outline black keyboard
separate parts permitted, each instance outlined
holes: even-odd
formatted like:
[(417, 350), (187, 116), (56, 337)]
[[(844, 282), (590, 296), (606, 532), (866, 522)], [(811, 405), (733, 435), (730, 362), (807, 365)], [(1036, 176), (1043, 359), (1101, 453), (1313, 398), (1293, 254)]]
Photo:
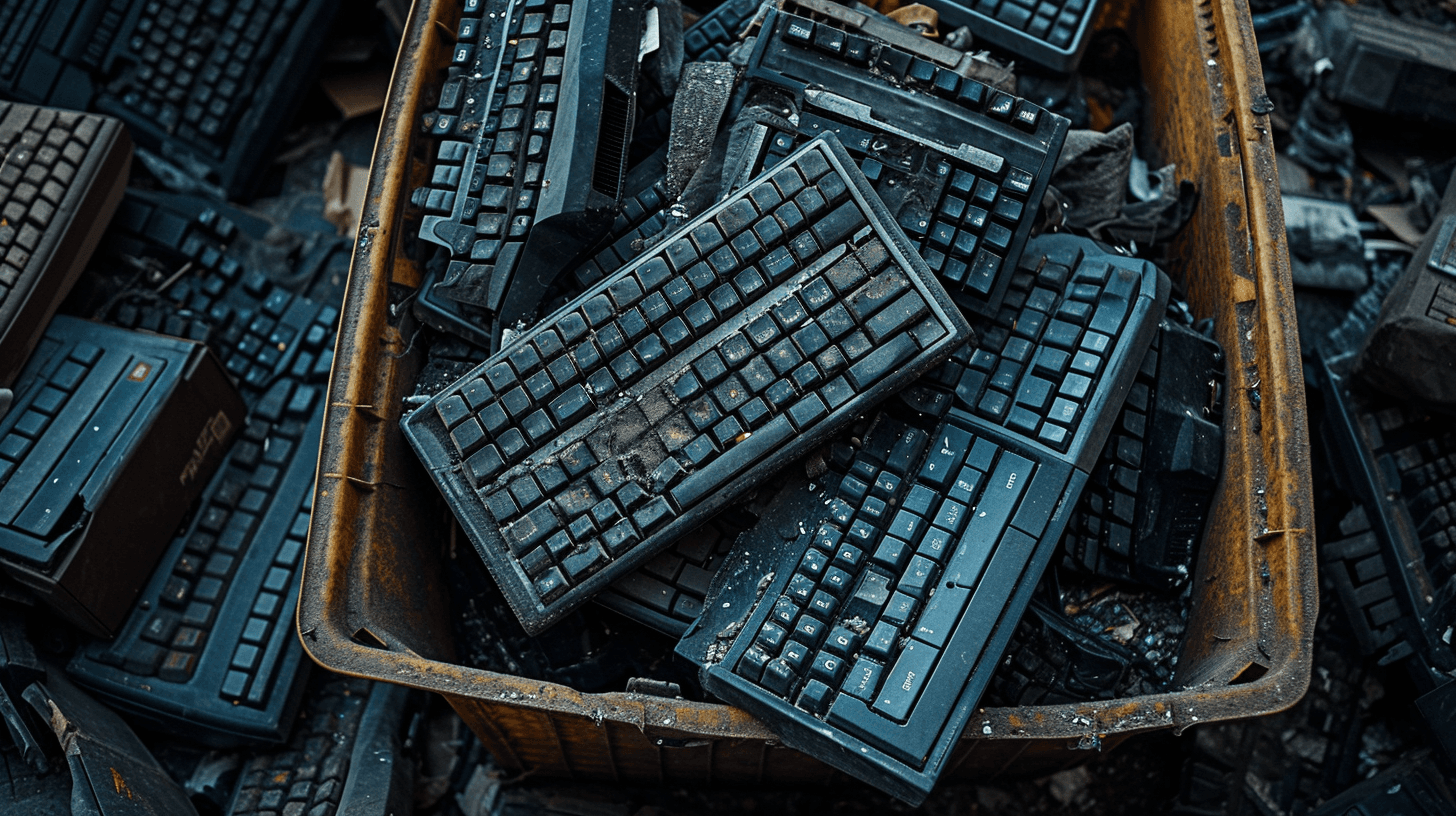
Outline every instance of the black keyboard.
[[(618, 214), (597, 252), (574, 270), (572, 275), (558, 279), (558, 289), (577, 291), (595, 283), (643, 251), (646, 239), (656, 235), (666, 228), (666, 193), (663, 185), (666, 166), (665, 146), (634, 167), (628, 175), (624, 188), (629, 191)], [(450, 286), (439, 286), (443, 280), (459, 279), (470, 265), (465, 261), (453, 260), (442, 270), (437, 263), (428, 264), (413, 305), (415, 315), (430, 327), (459, 336), (484, 349), (490, 349), (494, 318), (490, 313), (476, 306), (456, 300), (450, 294)]]
[(308, 84), (306, 80), (318, 58), (338, 0), (20, 0), (0, 4), (0, 94), (28, 102), (106, 113), (125, 121), (139, 146), (202, 183), (234, 196), (245, 194)]
[[(85, 266), (119, 200), (128, 176), (131, 148), (125, 129), (115, 119), (0, 101), (0, 235), (0, 391), (12, 385), (53, 313)], [(0, 397), (0, 417), (10, 401)], [(7, 29), (0, 22), (0, 38)]]
[(148, 286), (130, 287), (107, 300), (97, 317), (111, 323), (204, 342), (213, 348), (251, 406), (279, 380), (318, 381), (326, 379), (332, 360), (332, 342), (339, 309), (290, 292), (257, 269), (248, 267), (227, 245), (239, 233), (235, 223), (216, 209), (188, 212), (182, 199), (130, 191), (124, 199), (102, 250), (113, 259), (124, 257), (157, 264), (169, 273), (161, 292)]
[(939, 12), (942, 25), (951, 27), (968, 26), (976, 37), (975, 48), (989, 47), (1023, 57), (1058, 72), (1071, 72), (1076, 70), (1090, 39), (1091, 24), (1098, 5), (1097, 0), (962, 0), (938, 0), (930, 5)]
[(1338, 539), (1320, 545), (1325, 569), (1352, 623), (1362, 652), (1379, 655), (1383, 664), (1414, 655), (1426, 669), (1416, 672), (1419, 686), (1428, 687), (1447, 681), (1456, 664), (1450, 633), (1456, 622), (1456, 532), (1451, 527), (1456, 514), (1456, 435), (1447, 416), (1430, 412), (1367, 389), (1349, 375), (1351, 356), (1321, 355), (1319, 372), (1324, 400), (1326, 441), (1337, 476), (1360, 507), (1340, 522)]
[(225, 812), (230, 816), (272, 816), (279, 813), (316, 814), (401, 814), (412, 812), (412, 758), (403, 747), (412, 693), (407, 687), (333, 675), (311, 685), (304, 711), (299, 715), (287, 743), (276, 750), (261, 753), (248, 760)]
[(1092, 574), (1167, 590), (1187, 582), (1223, 462), (1223, 354), (1217, 343), (1171, 317), (1163, 320), (1139, 371), (1062, 541), (1064, 563)]
[(1366, 340), (1356, 365), (1355, 375), (1385, 393), (1449, 412), (1456, 409), (1456, 184), (1448, 183), (1439, 210), (1417, 252), (1385, 298), (1379, 317)]
[(108, 703), (157, 729), (215, 746), (284, 739), (296, 709), (308, 665), (294, 628), (302, 555), (307, 533), (322, 420), (325, 383), (281, 380), (253, 408), (241, 436), (202, 495), (190, 521), (172, 541), (114, 641), (87, 643), (66, 668), (71, 677)]
[(635, 96), (647, 3), (601, 0), (549, 3), (544, 0), (463, 0), (458, 40), (437, 109), (428, 116), (429, 133), (439, 138), (430, 186), (416, 193), (424, 211), (420, 238), (446, 248), (457, 265), (436, 286), (437, 292), (494, 315), (493, 350), (499, 347), (501, 330), (534, 316), (540, 300), (559, 273), (569, 269), (610, 227), (622, 198), (636, 108)]
[(797, 145), (824, 132), (834, 132), (863, 170), (888, 208), (958, 304), (971, 313), (994, 316), (1029, 233), (1070, 123), (1066, 118), (959, 74), (947, 56), (936, 62), (936, 51), (922, 56), (856, 32), (784, 12), (775, 12), (766, 19), (745, 73), (749, 80), (793, 92), (798, 116), (797, 132), (785, 132), (763, 125), (755, 126), (745, 178), (773, 165)]
[(1150, 264), (1107, 253), (1085, 239), (1049, 235), (1030, 243), (996, 326), (983, 331), (980, 349), (963, 351), (893, 400), (863, 438), (862, 446), (834, 445), (823, 479), (797, 478), (742, 539), (715, 580), (698, 623), (678, 646), (678, 653), (701, 666), (704, 689), (764, 720), (786, 743), (912, 803), (922, 801), (934, 783), (987, 683), (1060, 537), (1152, 337), (1168, 295), (1168, 280)]
[(969, 338), (969, 328), (906, 242), (833, 136), (810, 143), (774, 169), (688, 222), (655, 249), (604, 279), (402, 420), (404, 430), (529, 633), (533, 634), (641, 564), (771, 471), (801, 455), (845, 422), (936, 363)]
[(167, 538), (220, 462), (224, 450), (243, 425), (243, 404), (213, 357), (202, 344), (125, 330), (65, 316), (55, 317), (19, 379), (14, 407), (0, 424), (0, 561), (17, 581), (29, 587), (67, 619), (89, 632), (107, 636), (116, 630), (164, 548)]

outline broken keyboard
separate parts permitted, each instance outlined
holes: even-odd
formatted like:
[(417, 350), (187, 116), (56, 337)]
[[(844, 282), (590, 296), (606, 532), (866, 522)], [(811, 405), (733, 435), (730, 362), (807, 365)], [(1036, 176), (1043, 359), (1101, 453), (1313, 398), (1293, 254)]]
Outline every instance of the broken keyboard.
[(1163, 319), (1094, 470), (1062, 543), (1066, 563), (1093, 574), (1169, 591), (1188, 580), (1223, 462), (1223, 354), (1217, 343), (1170, 316)]
[(1069, 121), (1028, 101), (991, 88), (952, 69), (878, 40), (785, 12), (774, 12), (766, 19), (745, 73), (749, 80), (793, 92), (798, 110), (797, 132), (785, 132), (762, 124), (755, 127), (743, 179), (777, 163), (797, 145), (822, 133), (833, 132), (859, 164), (886, 205), (958, 304), (969, 312), (994, 317), (1027, 238), (1067, 132)]
[[(0, 390), (13, 384), (55, 310), (81, 272), (120, 199), (128, 173), (132, 145), (123, 126), (112, 118), (0, 101), (0, 225)], [(0, 399), (0, 417), (4, 414), (9, 399)]]
[(966, 348), (888, 403), (858, 449), (842, 443), (832, 446), (827, 475), (813, 483), (800, 475), (741, 539), (717, 578), (698, 624), (679, 645), (678, 653), (701, 666), (704, 689), (764, 720), (786, 742), (912, 803), (922, 801), (936, 780), (989, 679), (1058, 541), (1152, 337), (1168, 295), (1168, 279), (1149, 263), (1110, 254), (1086, 239), (1050, 235), (1031, 242), (995, 325), (981, 332), (980, 348)]
[(775, 168), (690, 221), (651, 252), (616, 271), (402, 420), (404, 430), (528, 632), (533, 634), (638, 566), (766, 474), (806, 452), (858, 413), (894, 392), (969, 340), (970, 330), (831, 135), (806, 145)]
[(635, 92), (646, 17), (645, 2), (601, 0), (549, 3), (544, 0), (464, 0), (452, 61), (429, 131), (439, 139), (430, 185), (416, 192), (424, 211), (419, 237), (448, 249), (452, 260), (459, 261), (436, 287), (436, 291), (494, 315), (493, 351), (500, 345), (502, 329), (533, 316), (543, 295), (559, 273), (566, 270), (610, 227), (621, 202), (636, 109)]

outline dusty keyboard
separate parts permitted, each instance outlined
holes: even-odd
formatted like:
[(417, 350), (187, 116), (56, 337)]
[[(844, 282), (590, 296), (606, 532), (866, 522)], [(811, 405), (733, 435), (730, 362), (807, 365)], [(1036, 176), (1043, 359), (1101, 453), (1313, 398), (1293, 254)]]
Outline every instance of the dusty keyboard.
[[(940, 773), (1053, 553), (1157, 325), (1170, 284), (1151, 264), (1108, 254), (1089, 241), (1054, 235), (1031, 242), (1012, 289), (1026, 298), (1007, 306), (997, 328), (984, 331), (981, 348), (948, 361), (887, 404), (857, 448), (843, 442), (832, 446), (827, 475), (812, 482), (800, 475), (742, 538), (718, 575), (698, 623), (678, 646), (678, 653), (701, 666), (705, 689), (763, 719), (789, 744), (915, 804), (924, 798)], [(1011, 412), (983, 408), (984, 393), (1003, 386), (1011, 403), (1037, 413), (1040, 425), (1008, 421)], [(1007, 375), (994, 383), (982, 382), (983, 373)], [(1041, 430), (1050, 425), (1064, 430), (1050, 437)]]
[[(0, 101), (0, 225), (0, 390), (12, 385), (55, 310), (82, 271), (120, 199), (128, 174), (132, 146), (124, 128), (115, 119)], [(9, 400), (0, 400), (1, 417)]]
[(951, 27), (968, 26), (976, 37), (976, 47), (991, 46), (1031, 60), (1055, 71), (1064, 72), (1075, 71), (1088, 44), (1092, 20), (1097, 9), (1097, 0), (941, 0), (935, 4), (943, 25)]
[(304, 81), (324, 49), (320, 46), (338, 5), (337, 0), (72, 0), (61, 2), (20, 0), (0, 7), (0, 93), (29, 102), (104, 113), (126, 122), (138, 144), (197, 181), (231, 195), (242, 195), (256, 183), (256, 171), (290, 119), (290, 110), (310, 84)]
[(283, 379), (254, 405), (245, 428), (203, 493), (189, 522), (171, 541), (115, 640), (84, 645), (67, 666), (70, 676), (105, 701), (154, 728), (216, 746), (283, 739), (288, 732), (308, 666), (293, 625), (322, 424), (325, 382), (296, 383)]
[(767, 18), (747, 68), (748, 80), (794, 93), (798, 117), (796, 133), (761, 125), (754, 127), (749, 175), (774, 164), (797, 144), (825, 132), (834, 132), (856, 160), (898, 222), (959, 305), (971, 313), (994, 316), (1029, 233), (1070, 123), (1067, 119), (957, 73), (955, 69), (863, 35), (782, 11)]
[(622, 198), (636, 107), (635, 94), (647, 4), (601, 0), (549, 3), (544, 0), (463, 0), (458, 39), (437, 108), (430, 116), (430, 134), (439, 137), (430, 185), (416, 192), (424, 211), (420, 237), (446, 248), (457, 265), (435, 288), (440, 293), (494, 315), (493, 349), (499, 346), (501, 329), (533, 316), (542, 296), (558, 274), (570, 268), (611, 225)]
[(54, 318), (20, 378), (14, 408), (0, 424), (0, 558), (13, 578), (34, 590), (67, 619), (91, 633), (108, 636), (117, 630), (176, 526), (222, 459), (223, 448), (242, 430), (244, 406), (214, 358), (200, 344), (107, 326), (66, 316)]
[(672, 234), (654, 250), (616, 271), (402, 420), (404, 430), (525, 627), (532, 634), (640, 565), (767, 473), (801, 455), (861, 411), (904, 385), (969, 339), (969, 328), (913, 253), (833, 136), (810, 144)]
[(1131, 581), (1166, 590), (1188, 581), (1214, 492), (1218, 484), (1223, 458), (1223, 393), (1225, 376), (1222, 352), (1217, 343), (1170, 317), (1163, 320), (1102, 452), (1062, 542), (1065, 562), (1085, 571), (1124, 581)]

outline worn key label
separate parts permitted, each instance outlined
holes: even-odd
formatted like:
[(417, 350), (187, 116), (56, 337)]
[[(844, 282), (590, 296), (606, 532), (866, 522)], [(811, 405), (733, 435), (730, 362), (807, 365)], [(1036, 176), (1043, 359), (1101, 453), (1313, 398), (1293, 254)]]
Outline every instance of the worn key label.
[(200, 471), (204, 460), (214, 445), (220, 446), (224, 443), (232, 428), (232, 422), (220, 409), (204, 426), (194, 444), (194, 450), (179, 477), (180, 484), (186, 485), (195, 478)]
[(132, 369), (126, 378), (130, 381), (137, 382), (144, 382), (152, 371), (152, 366), (144, 362), (138, 362)]

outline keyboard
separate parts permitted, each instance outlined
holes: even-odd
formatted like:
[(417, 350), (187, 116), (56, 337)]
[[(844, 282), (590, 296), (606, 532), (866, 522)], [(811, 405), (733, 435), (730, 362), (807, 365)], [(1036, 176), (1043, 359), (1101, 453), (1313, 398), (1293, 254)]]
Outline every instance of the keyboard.
[(1356, 364), (1355, 375), (1385, 393), (1447, 411), (1456, 410), (1456, 185), (1448, 183), (1440, 208), (1417, 252), (1384, 300), (1378, 320), (1367, 337)]
[[(84, 268), (119, 200), (128, 176), (131, 148), (126, 130), (115, 119), (0, 101), (0, 220), (0, 391), (11, 387), (55, 310)], [(10, 402), (0, 393), (0, 417)], [(0, 38), (6, 30), (0, 23)]]
[[(599, 249), (570, 275), (559, 278), (555, 288), (576, 292), (596, 282), (642, 252), (645, 240), (658, 234), (667, 226), (665, 189), (666, 151), (665, 146), (632, 168), (623, 187), (629, 192), (606, 237), (599, 242)], [(413, 311), (420, 320), (435, 329), (455, 335), (485, 349), (491, 348), (493, 316), (484, 309), (451, 298), (449, 287), (440, 287), (442, 280), (458, 279), (470, 265), (466, 261), (453, 260), (442, 271), (439, 264), (428, 264), (413, 305)]]
[(404, 745), (413, 692), (403, 686), (333, 675), (310, 687), (305, 712), (299, 715), (285, 746), (253, 756), (245, 765), (226, 812), (230, 816), (265, 816), (290, 811), (302, 814), (401, 814), (412, 812), (413, 766)]
[(419, 237), (445, 248), (456, 265), (435, 287), (436, 292), (493, 314), (492, 352), (499, 348), (501, 330), (534, 316), (541, 298), (560, 272), (567, 270), (609, 229), (622, 199), (636, 109), (635, 95), (647, 10), (645, 1), (582, 0), (549, 4), (542, 0), (464, 0), (453, 56), (437, 109), (426, 117), (430, 134), (439, 138), (429, 186), (416, 192), (424, 211)]
[(1125, 402), (1062, 541), (1063, 564), (1104, 577), (1170, 591), (1188, 580), (1222, 466), (1224, 363), (1219, 344), (1169, 316), (1162, 321)]
[(224, 448), (242, 428), (244, 407), (216, 360), (202, 344), (121, 329), (65, 316), (54, 317), (17, 383), (15, 405), (0, 424), (0, 561), (10, 574), (70, 622), (93, 634), (108, 636), (118, 628), (164, 548), (168, 537), (221, 461)]
[(1001, 662), (986, 689), (981, 704), (1012, 707), (1065, 704), (1115, 699), (1121, 689), (1137, 657), (1130, 650), (1091, 636), (1077, 628), (1054, 604), (1055, 600), (1039, 590), (1010, 638)]
[(744, 75), (752, 82), (793, 93), (798, 115), (797, 132), (784, 132), (761, 124), (753, 128), (749, 153), (751, 166), (742, 168), (742, 179), (774, 165), (795, 146), (822, 133), (834, 132), (859, 164), (894, 217), (958, 304), (969, 313), (994, 317), (1025, 244), (1069, 126), (1070, 120), (960, 74), (948, 57), (923, 56), (850, 30), (785, 12), (774, 12), (765, 21)]
[(1057, 235), (1031, 241), (994, 326), (981, 328), (979, 348), (966, 348), (892, 400), (856, 446), (832, 445), (826, 476), (811, 481), (800, 472), (730, 553), (698, 620), (676, 650), (700, 667), (704, 689), (765, 721), (785, 742), (915, 805), (927, 796), (996, 667), (1075, 506), (1155, 330), (1170, 284), (1152, 264), (1108, 253), (1086, 239)]
[(828, 434), (965, 343), (971, 333), (832, 135), (806, 145), (775, 168), (686, 223), (650, 252), (612, 273), (401, 421), (404, 431), (528, 632), (534, 634), (647, 560), (766, 475), (817, 445)]
[(1424, 21), (1415, 13), (1399, 16), (1384, 9), (1340, 5), (1323, 8), (1313, 19), (1314, 30), (1326, 47), (1334, 69), (1325, 91), (1337, 101), (1376, 112), (1447, 127), (1456, 125), (1456, 93), (1452, 93), (1456, 77), (1456, 42), (1449, 28)]
[(1057, 72), (1072, 72), (1076, 70), (1090, 40), (1091, 24), (1098, 6), (1097, 0), (965, 0), (961, 2), (939, 0), (933, 6), (939, 14), (942, 25), (951, 28), (967, 25), (975, 36), (974, 48), (989, 47), (993, 52), (1002, 51), (1024, 58)]
[(309, 668), (294, 628), (302, 556), (308, 528), (323, 413), (325, 382), (296, 383), (284, 378), (253, 406), (245, 429), (202, 494), (192, 517), (171, 541), (114, 641), (84, 644), (67, 666), (68, 675), (102, 700), (155, 729), (217, 747), (285, 739)]
[(1367, 388), (1350, 375), (1351, 356), (1321, 355), (1318, 372), (1325, 403), (1326, 444), (1338, 480), (1359, 506), (1339, 523), (1339, 534), (1320, 547), (1325, 570), (1346, 609), (1362, 651), (1388, 663), (1413, 655), (1425, 668), (1416, 672), (1418, 685), (1424, 688), (1447, 681), (1456, 659), (1448, 634), (1456, 620), (1456, 567), (1451, 520), (1456, 513), (1456, 437), (1447, 418)]
[(213, 349), (251, 406), (281, 379), (318, 382), (326, 379), (331, 365), (333, 338), (339, 309), (288, 291), (258, 269), (249, 267), (227, 244), (239, 234), (235, 222), (215, 208), (189, 212), (182, 198), (131, 191), (124, 198), (102, 250), (112, 260), (131, 257), (167, 270), (170, 283), (160, 293), (151, 287), (129, 287), (103, 301), (97, 317), (115, 324), (205, 342)]
[(323, 34), (332, 23), (336, 0), (14, 0), (0, 6), (0, 94), (25, 102), (101, 112), (124, 121), (140, 147), (222, 195), (245, 196), (309, 82), (305, 81), (322, 53)]

